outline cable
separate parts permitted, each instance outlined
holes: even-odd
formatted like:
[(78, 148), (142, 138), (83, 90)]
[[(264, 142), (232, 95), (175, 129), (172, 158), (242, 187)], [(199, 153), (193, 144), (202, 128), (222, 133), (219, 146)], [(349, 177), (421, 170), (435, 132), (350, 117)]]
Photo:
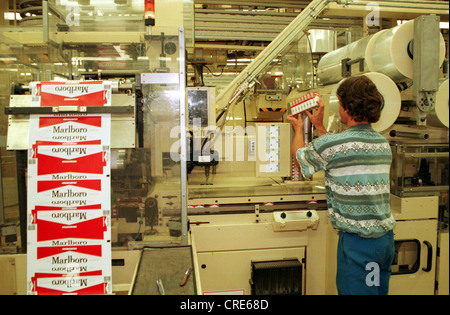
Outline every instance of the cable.
[(143, 216), (142, 213), (140, 218), (138, 230), (136, 236), (133, 240), (134, 241), (136, 241), (138, 239), (140, 232), (141, 227), (143, 222)]
[(245, 99), (243, 102), (244, 118), (244, 125), (245, 135), (247, 135), (247, 121), (246, 108)]
[(208, 66), (204, 65), (204, 66), (212, 75), (216, 77), (220, 77), (223, 73), (225, 66), (222, 67), (222, 69), (221, 73), (217, 75), (212, 72)]

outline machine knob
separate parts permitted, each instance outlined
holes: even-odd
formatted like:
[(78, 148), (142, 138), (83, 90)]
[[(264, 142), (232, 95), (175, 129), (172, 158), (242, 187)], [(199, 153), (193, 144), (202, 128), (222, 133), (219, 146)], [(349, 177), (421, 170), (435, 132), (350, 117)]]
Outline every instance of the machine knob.
[(284, 212), (283, 211), (280, 215), (281, 218), (284, 219), (286, 218), (286, 213)]
[(308, 211), (306, 215), (307, 215), (308, 219), (309, 218), (312, 216), (312, 212), (310, 211)]

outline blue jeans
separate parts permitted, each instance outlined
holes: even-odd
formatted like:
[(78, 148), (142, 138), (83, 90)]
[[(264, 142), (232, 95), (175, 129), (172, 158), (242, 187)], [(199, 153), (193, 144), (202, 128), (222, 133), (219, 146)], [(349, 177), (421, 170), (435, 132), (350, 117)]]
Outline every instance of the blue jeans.
[(355, 234), (340, 232), (337, 255), (337, 270), (336, 283), (339, 295), (387, 295), (389, 287), (389, 280), (391, 273), (391, 265), (395, 255), (393, 231), (391, 230), (383, 236), (378, 238), (363, 238)]

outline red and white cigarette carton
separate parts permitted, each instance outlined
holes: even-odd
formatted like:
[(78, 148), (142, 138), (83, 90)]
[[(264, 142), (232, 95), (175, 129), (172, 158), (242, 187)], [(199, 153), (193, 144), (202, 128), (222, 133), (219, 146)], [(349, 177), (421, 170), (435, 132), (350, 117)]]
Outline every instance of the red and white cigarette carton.
[[(73, 211), (60, 207), (55, 207), (35, 206), (31, 214), (30, 223), (28, 227), (29, 233), (28, 237), (30, 241), (34, 241), (39, 246), (50, 245), (60, 245), (60, 243), (51, 241), (65, 239), (78, 239), (89, 240), (108, 241), (110, 237), (110, 220), (106, 212), (99, 208), (99, 204), (97, 209), (90, 209), (87, 207), (74, 207)], [(88, 243), (77, 243), (80, 245), (88, 245)], [(98, 242), (94, 242), (93, 244), (98, 244)]]
[(300, 113), (304, 112), (304, 111), (313, 109), (317, 107), (319, 98), (319, 93), (315, 92), (310, 92), (301, 97), (294, 100), (290, 102), (291, 113), (294, 115)]
[(48, 273), (49, 270), (55, 273), (59, 273), (70, 274), (95, 271), (102, 269), (103, 257), (102, 259), (103, 249), (103, 245), (86, 245), (84, 246), (60, 246), (38, 247), (37, 250), (37, 260), (34, 269), (36, 273)]
[(32, 145), (32, 150), (28, 159), (29, 173), (35, 175), (40, 176), (54, 174), (70, 173), (85, 174), (109, 175), (109, 146), (102, 145), (100, 140), (89, 141), (74, 143), (68, 143), (44, 141), (39, 141)]
[(111, 81), (68, 81), (66, 82), (34, 82), (30, 83), (32, 99), (32, 103), (31, 106), (49, 106), (53, 107), (68, 106), (111, 106)]
[(30, 191), (28, 195), (33, 198), (30, 202), (30, 206), (37, 205), (44, 206), (67, 207), (75, 207), (86, 206), (100, 203), (103, 210), (109, 209), (110, 196), (105, 193), (105, 187), (110, 185), (110, 180), (91, 179), (89, 180), (61, 181), (56, 180), (54, 181), (39, 181), (32, 183), (30, 181)]
[(30, 142), (34, 143), (37, 141), (52, 141), (64, 143), (66, 142), (73, 143), (95, 140), (102, 140), (102, 142), (109, 142), (110, 135), (103, 131), (110, 128), (110, 114), (103, 115), (71, 114), (56, 114), (54, 115), (31, 115), (30, 120), (30, 128), (32, 128), (33, 132), (30, 136)]
[(107, 294), (112, 293), (112, 287), (108, 276), (103, 275), (101, 270), (96, 271), (80, 273), (63, 274), (43, 273), (35, 273), (31, 279), (30, 284), (29, 291), (31, 294), (42, 295), (63, 295), (68, 294), (75, 295), (80, 294), (84, 295), (89, 294)]

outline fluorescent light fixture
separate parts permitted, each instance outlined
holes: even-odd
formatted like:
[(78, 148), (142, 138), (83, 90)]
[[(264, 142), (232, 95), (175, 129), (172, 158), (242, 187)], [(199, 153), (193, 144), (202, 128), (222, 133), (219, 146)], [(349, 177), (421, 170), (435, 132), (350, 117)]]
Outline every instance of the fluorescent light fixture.
[[(7, 20), (14, 20), (14, 12), (4, 12), (4, 19)], [(16, 20), (21, 20), (22, 18), (19, 13), (16, 12)]]
[(76, 60), (83, 61), (88, 61), (86, 60), (95, 61), (117, 61), (134, 60), (131, 58), (127, 57), (74, 57), (73, 56), (72, 61), (78, 61)]
[(13, 57), (7, 57), (3, 58), (0, 58), (0, 61), (17, 61), (17, 58)]

